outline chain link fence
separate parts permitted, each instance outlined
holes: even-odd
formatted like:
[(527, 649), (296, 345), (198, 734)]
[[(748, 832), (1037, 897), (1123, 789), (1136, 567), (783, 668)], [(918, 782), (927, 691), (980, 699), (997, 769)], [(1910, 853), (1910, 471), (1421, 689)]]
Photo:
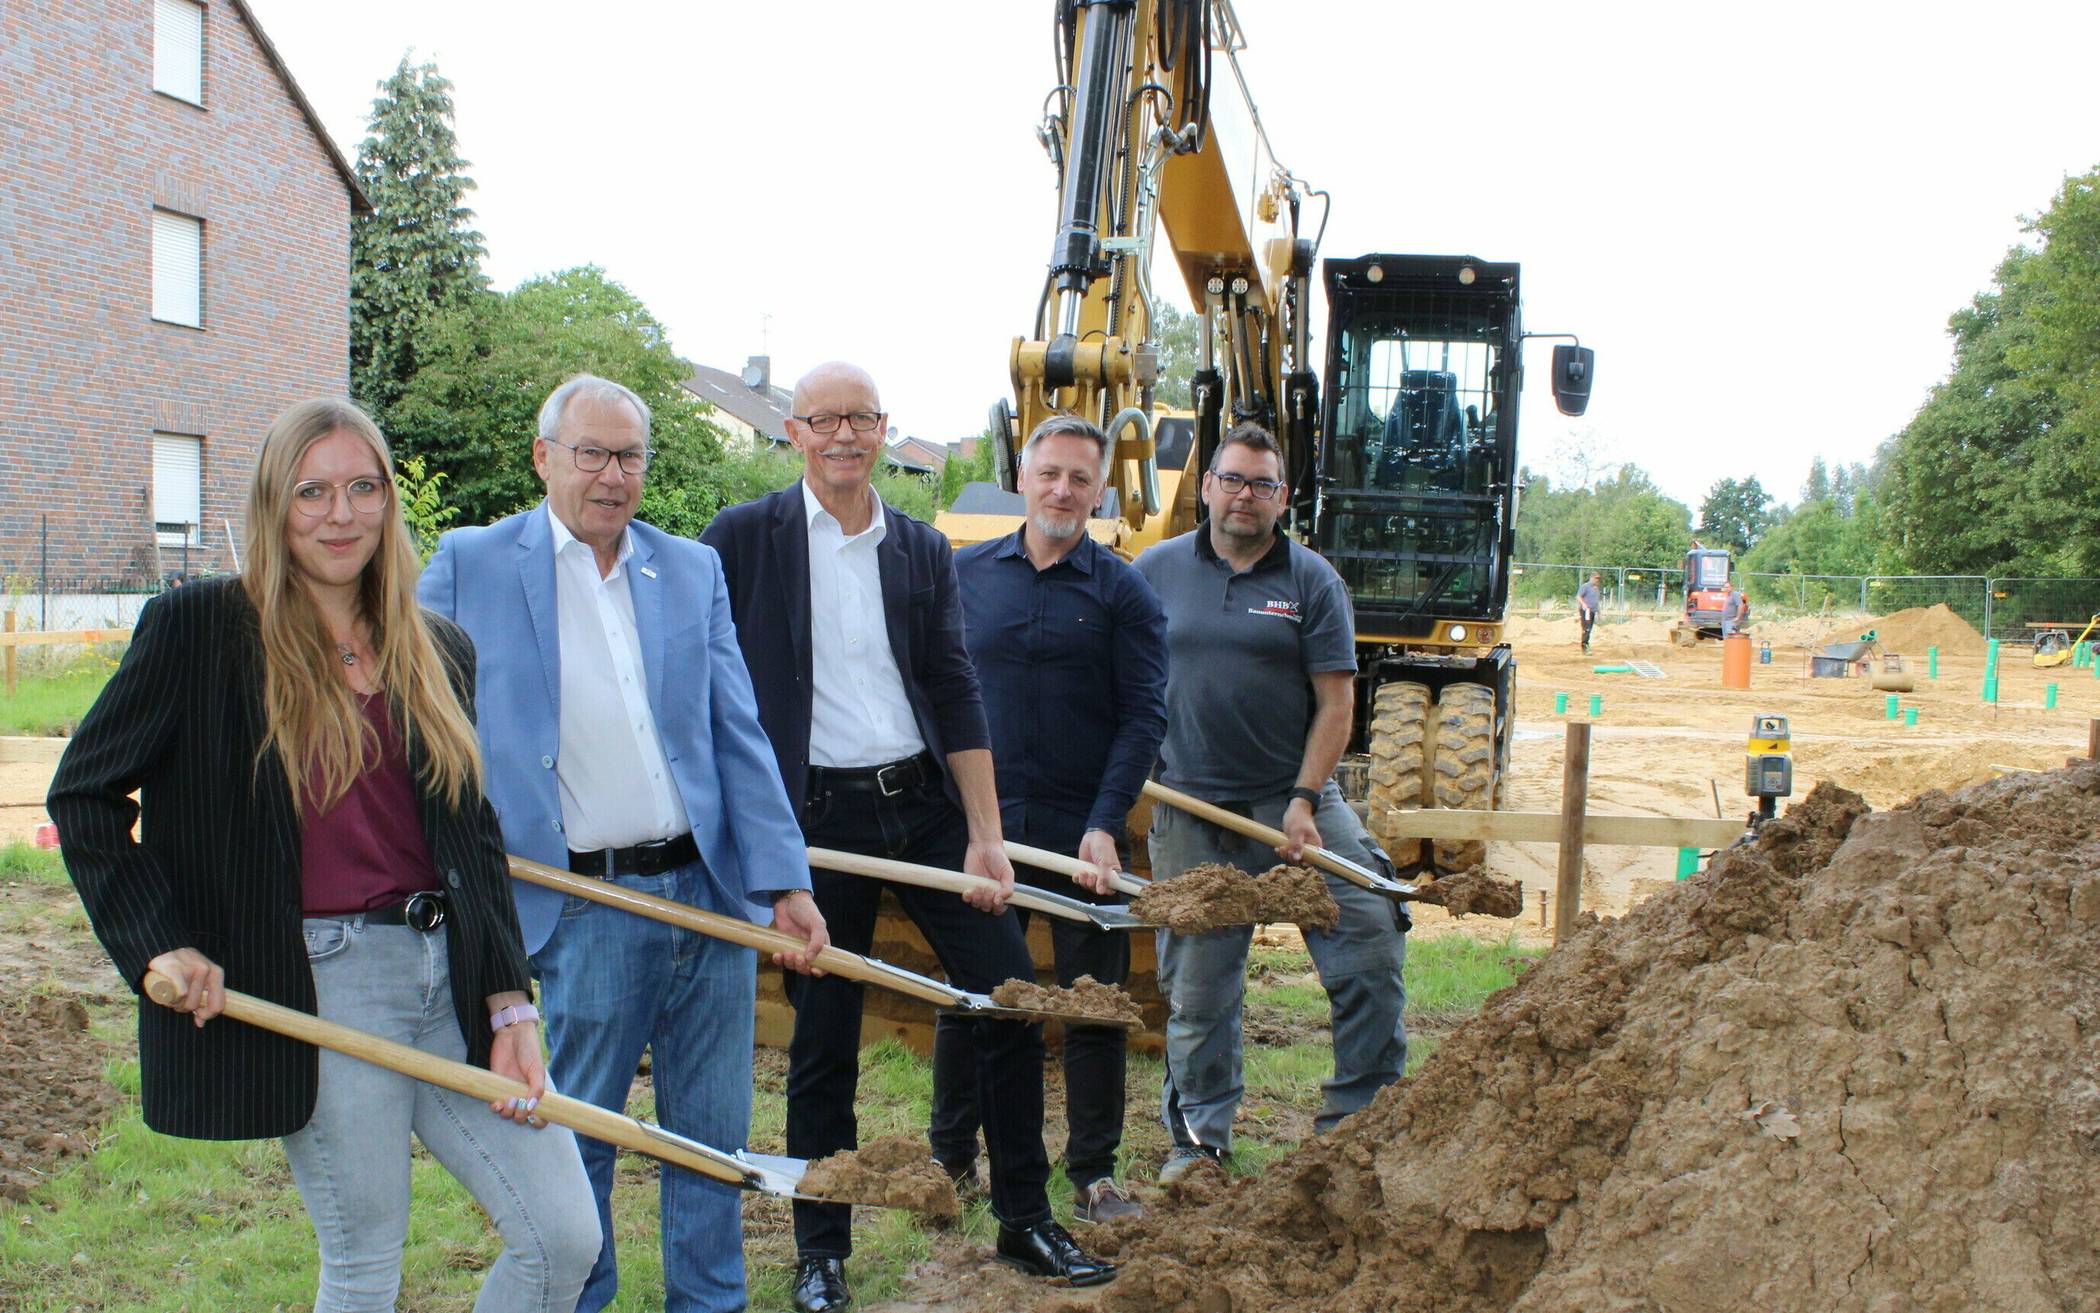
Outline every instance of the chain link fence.
[[(2031, 578), (1964, 576), (1809, 575), (1739, 572), (1736, 577), (1750, 600), (1754, 616), (1885, 616), (1901, 610), (1944, 604), (1984, 635), (2012, 641), (2026, 641), (2039, 628), (2069, 628), (2074, 634), (2100, 611), (2100, 578)], [(1650, 611), (1674, 615), (1682, 606), (1682, 570), (1676, 567), (1519, 563), (1513, 564), (1511, 596), (1512, 610), (1572, 610), (1577, 587), (1594, 572), (1599, 576), (1604, 612)]]

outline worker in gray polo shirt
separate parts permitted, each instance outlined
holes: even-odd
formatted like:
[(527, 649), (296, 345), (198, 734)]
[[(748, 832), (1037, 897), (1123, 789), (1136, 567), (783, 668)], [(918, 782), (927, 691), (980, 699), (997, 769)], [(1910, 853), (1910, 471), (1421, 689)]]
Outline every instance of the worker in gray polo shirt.
[[(1161, 598), (1168, 622), (1168, 725), (1159, 774), (1160, 782), (1284, 831), (1289, 841), (1276, 851), (1162, 804), (1154, 808), (1149, 840), (1154, 879), (1170, 879), (1201, 863), (1227, 863), (1256, 873), (1316, 845), (1391, 873), (1392, 868), (1330, 778), (1350, 738), (1356, 668), (1353, 614), (1346, 586), (1329, 564), (1276, 529), (1287, 500), (1280, 447), (1268, 432), (1252, 423), (1235, 427), (1222, 440), (1201, 485), (1207, 517), (1194, 531), (1155, 545), (1134, 563)], [(1241, 1011), (1251, 926), (1190, 935), (1159, 931), (1159, 978), (1169, 1003), (1162, 1115), (1175, 1143), (1159, 1177), (1170, 1182), (1205, 1157), (1221, 1160), (1230, 1154), (1233, 1121), (1243, 1093)], [(1315, 1128), (1324, 1132), (1400, 1077), (1406, 1054), (1402, 973), (1408, 916), (1399, 904), (1331, 875), (1325, 877), (1343, 916), (1333, 932), (1306, 931), (1307, 946), (1330, 1001), (1335, 1062)]]

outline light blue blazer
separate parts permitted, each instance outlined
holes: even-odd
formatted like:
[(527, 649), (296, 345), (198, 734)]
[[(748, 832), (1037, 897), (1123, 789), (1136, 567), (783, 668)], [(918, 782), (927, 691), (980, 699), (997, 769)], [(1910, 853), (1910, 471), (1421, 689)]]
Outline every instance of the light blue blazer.
[[(773, 891), (810, 888), (805, 843), (789, 804), (770, 743), (760, 727), (752, 684), (737, 641), (721, 564), (714, 549), (634, 521), (634, 552), (626, 564), (650, 708), (709, 876), (708, 909), (769, 925)], [(448, 531), (420, 578), (421, 604), (454, 620), (472, 637), (478, 654), (477, 707), (488, 797), (496, 808), (508, 852), (563, 869), (569, 865), (558, 792), (560, 662), (555, 567), (548, 507), (542, 506), (487, 526)], [(536, 954), (553, 932), (565, 896), (555, 891), (512, 881), (526, 950)]]

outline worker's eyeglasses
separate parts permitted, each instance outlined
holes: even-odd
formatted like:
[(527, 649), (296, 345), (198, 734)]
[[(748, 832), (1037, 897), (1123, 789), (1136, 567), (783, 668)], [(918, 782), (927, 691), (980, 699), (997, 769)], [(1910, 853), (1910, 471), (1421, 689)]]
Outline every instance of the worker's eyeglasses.
[(292, 491), (292, 505), (301, 514), (310, 518), (319, 518), (328, 514), (335, 505), (337, 489), (342, 490), (352, 511), (359, 514), (371, 514), (385, 506), (390, 484), (382, 478), (365, 476), (340, 484), (322, 480), (310, 480), (297, 483)]
[(865, 433), (876, 429), (884, 417), (884, 412), (868, 411), (857, 411), (846, 414), (820, 413), (793, 417), (820, 435), (831, 435), (837, 433), (843, 420), (854, 432)]
[(632, 476), (638, 476), (644, 473), (649, 462), (657, 454), (654, 448), (628, 448), (616, 452), (599, 446), (569, 444), (552, 438), (544, 440), (572, 451), (575, 464), (580, 471), (593, 473), (603, 471), (612, 460), (616, 458), (623, 473)]
[(1235, 496), (1243, 489), (1250, 490), (1256, 499), (1265, 501), (1273, 499), (1284, 485), (1279, 480), (1263, 479), (1249, 479), (1240, 474), (1212, 472), (1212, 476), (1223, 490), (1230, 496)]

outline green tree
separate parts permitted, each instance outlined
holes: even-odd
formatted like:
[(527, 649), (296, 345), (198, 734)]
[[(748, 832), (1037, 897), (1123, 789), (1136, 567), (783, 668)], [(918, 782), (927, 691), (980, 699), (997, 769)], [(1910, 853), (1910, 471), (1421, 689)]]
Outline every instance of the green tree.
[(479, 265), (486, 252), (481, 234), (470, 226), (474, 213), (462, 203), (473, 182), (465, 173), (452, 123), (451, 85), (430, 62), (413, 66), (405, 55), (393, 75), (380, 85), (355, 170), (373, 206), (372, 213), (353, 216), (351, 231), (351, 384), (354, 397), (387, 427), (393, 404), (420, 366), (422, 330), (434, 313), (473, 301), (488, 287)]
[(669, 533), (695, 534), (723, 504), (721, 433), (705, 418), (709, 408), (681, 385), (691, 369), (671, 351), (662, 326), (636, 296), (593, 265), (529, 280), (508, 294), (479, 297), (439, 312), (425, 326), (423, 360), (393, 409), (393, 437), (400, 448), (425, 458), (448, 479), (452, 501), (468, 524), (486, 523), (538, 500), (542, 488), (530, 461), (539, 405), (561, 381), (579, 372), (598, 374), (632, 388), (653, 410), (651, 443), (658, 453), (648, 473), (640, 514)]
[(419, 555), (426, 563), (434, 551), (444, 530), (460, 513), (458, 507), (446, 504), (440, 490), (446, 475), (428, 470), (422, 456), (407, 456), (396, 461), (395, 479), (404, 517), (415, 539)]
[(1152, 326), (1159, 348), (1159, 377), (1154, 390), (1155, 404), (1185, 410), (1192, 406), (1191, 382), (1198, 357), (1198, 340), (1199, 316), (1165, 300), (1154, 301)]
[[(1738, 554), (1745, 553), (1755, 546), (1771, 522), (1774, 500), (1754, 475), (1742, 480), (1723, 478), (1712, 485), (1700, 508), (1701, 537), (1707, 546), (1727, 546)], [(1811, 472), (1812, 479), (1822, 468), (1819, 459)], [(1824, 481), (1827, 490), (1827, 472)]]
[(979, 437), (974, 453), (966, 457), (958, 455), (950, 458), (943, 467), (938, 497), (939, 508), (944, 509), (953, 503), (965, 485), (971, 482), (991, 482), (994, 478), (992, 467), (993, 451), (990, 428)]

